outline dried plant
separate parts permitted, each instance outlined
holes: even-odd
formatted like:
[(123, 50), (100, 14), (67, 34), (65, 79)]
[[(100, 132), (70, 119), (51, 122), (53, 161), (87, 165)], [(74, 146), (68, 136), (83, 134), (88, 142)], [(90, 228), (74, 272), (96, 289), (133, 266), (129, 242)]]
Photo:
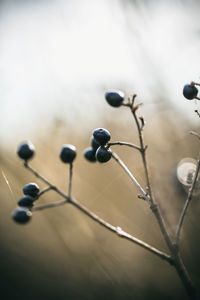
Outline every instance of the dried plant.
[[(117, 108), (123, 106), (130, 110), (136, 125), (139, 143), (135, 144), (127, 142), (115, 141), (110, 141), (111, 137), (110, 132), (103, 128), (97, 128), (93, 133), (91, 140), (91, 147), (85, 150), (84, 155), (88, 161), (94, 163), (97, 161), (101, 163), (105, 163), (111, 159), (115, 160), (119, 166), (129, 177), (138, 190), (138, 198), (144, 200), (149, 207), (157, 221), (158, 225), (170, 252), (166, 253), (139, 239), (124, 230), (118, 226), (114, 226), (98, 216), (74, 198), (72, 194), (73, 165), (76, 157), (76, 148), (72, 145), (63, 145), (60, 154), (61, 161), (69, 165), (69, 173), (68, 194), (64, 193), (61, 189), (56, 186), (29, 165), (29, 161), (35, 155), (35, 149), (31, 142), (24, 142), (19, 146), (17, 151), (18, 155), (24, 162), (24, 167), (43, 182), (47, 187), (40, 192), (38, 184), (30, 183), (23, 187), (24, 196), (18, 202), (18, 207), (14, 212), (12, 216), (17, 223), (26, 224), (31, 218), (34, 212), (67, 204), (71, 204), (83, 213), (106, 229), (114, 233), (119, 237), (124, 238), (142, 247), (169, 263), (169, 265), (175, 269), (189, 297), (193, 300), (197, 298), (195, 287), (182, 260), (180, 252), (180, 242), (184, 219), (193, 196), (198, 181), (198, 177), (200, 166), (200, 157), (198, 158), (194, 172), (188, 175), (189, 189), (180, 217), (177, 223), (177, 230), (171, 238), (159, 207), (159, 199), (155, 200), (150, 181), (147, 160), (147, 146), (144, 141), (143, 132), (145, 125), (145, 117), (137, 115), (140, 109), (141, 103), (136, 103), (136, 94), (126, 98), (122, 91), (112, 90), (105, 93), (105, 98), (110, 105)], [(145, 187), (142, 187), (134, 175), (116, 153), (110, 149), (116, 146), (125, 147), (129, 147), (140, 153), (145, 177)], [(64, 200), (42, 205), (35, 205), (40, 197), (52, 190), (61, 196)], [(183, 94), (188, 100), (199, 99), (197, 95), (199, 90), (196, 87), (197, 83), (192, 82), (184, 86)], [(199, 138), (198, 133), (190, 132), (194, 135)]]

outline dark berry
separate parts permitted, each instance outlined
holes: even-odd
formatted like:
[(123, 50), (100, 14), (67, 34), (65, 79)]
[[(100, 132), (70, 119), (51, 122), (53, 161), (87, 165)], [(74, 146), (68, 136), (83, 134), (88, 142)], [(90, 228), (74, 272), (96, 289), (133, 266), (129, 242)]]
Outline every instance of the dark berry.
[(114, 107), (118, 107), (121, 106), (124, 100), (125, 95), (124, 92), (123, 92), (119, 90), (112, 90), (107, 92), (106, 91), (105, 96), (106, 100), (110, 105)]
[(12, 218), (18, 223), (24, 224), (28, 222), (29, 221), (30, 221), (32, 214), (30, 210), (24, 207), (20, 207), (16, 209), (13, 213)]
[(60, 152), (60, 159), (63, 161), (61, 162), (68, 163), (72, 163), (76, 156), (76, 150), (75, 146), (68, 144), (65, 145), (64, 144)]
[(28, 160), (33, 157), (34, 153), (35, 153), (35, 149), (34, 145), (30, 142), (25, 142), (21, 144), (20, 144), (17, 150), (17, 153), (20, 158), (26, 160)]
[(93, 135), (94, 138), (96, 142), (103, 146), (104, 145), (109, 141), (111, 137), (109, 131), (103, 128), (98, 128), (94, 130)]
[(91, 138), (91, 146), (94, 150), (95, 151), (98, 149), (100, 145), (98, 145), (100, 144), (96, 142), (93, 136)]
[(183, 89), (183, 93), (184, 97), (190, 100), (194, 99), (197, 95), (198, 94), (198, 90), (194, 85), (190, 84), (186, 84)]
[(96, 162), (96, 151), (92, 148), (88, 148), (84, 151), (84, 155), (87, 160), (91, 162)]
[(38, 194), (40, 190), (38, 185), (35, 183), (30, 183), (26, 184), (23, 188), (23, 193), (26, 195), (28, 195), (34, 198), (37, 197)]
[(110, 160), (112, 156), (112, 154), (111, 150), (107, 149), (103, 146), (101, 146), (97, 149), (96, 156), (97, 160), (101, 163), (104, 163)]
[(25, 195), (25, 196), (19, 199), (18, 201), (18, 205), (22, 207), (32, 207), (33, 205), (33, 203), (35, 199), (32, 197), (28, 195)]

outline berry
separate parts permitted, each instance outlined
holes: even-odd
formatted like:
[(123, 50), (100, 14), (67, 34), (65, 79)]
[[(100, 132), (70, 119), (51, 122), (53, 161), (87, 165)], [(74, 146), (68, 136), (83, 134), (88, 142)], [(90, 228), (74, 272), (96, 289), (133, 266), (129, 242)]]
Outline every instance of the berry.
[(34, 198), (37, 197), (38, 194), (40, 189), (39, 190), (39, 186), (35, 183), (30, 183), (26, 184), (23, 188), (23, 193), (26, 195), (28, 195)]
[(12, 218), (18, 223), (24, 224), (28, 222), (29, 221), (30, 221), (32, 214), (30, 210), (24, 207), (20, 207), (16, 209), (13, 213)]
[(84, 151), (84, 155), (87, 160), (91, 162), (96, 162), (96, 155), (95, 157), (96, 151), (92, 148), (88, 148)]
[(99, 147), (100, 146), (99, 143), (96, 142), (93, 136), (91, 138), (91, 147), (92, 147), (95, 152)]
[(72, 163), (76, 156), (76, 150), (75, 146), (68, 144), (64, 144), (60, 152), (60, 160), (61, 158), (62, 162), (67, 163)]
[(94, 130), (93, 135), (93, 136), (95, 140), (99, 145), (103, 146), (109, 141), (111, 137), (109, 131), (103, 128), (98, 128)]
[(105, 96), (106, 100), (110, 105), (114, 107), (118, 107), (121, 106), (124, 100), (125, 95), (124, 92), (123, 92), (119, 90), (112, 90), (107, 92), (106, 91)]
[(111, 150), (107, 149), (103, 146), (100, 146), (97, 150), (96, 154), (96, 158), (100, 163), (104, 163), (110, 160), (112, 156), (112, 154)]
[(33, 203), (35, 199), (32, 197), (28, 195), (25, 195), (25, 196), (19, 199), (18, 201), (18, 205), (22, 207), (32, 207), (33, 205)]
[(198, 94), (198, 90), (194, 85), (190, 84), (186, 84), (183, 89), (183, 93), (184, 97), (190, 100), (194, 99), (197, 95)]
[(26, 160), (28, 160), (33, 157), (34, 153), (35, 153), (35, 149), (34, 145), (30, 142), (25, 142), (21, 144), (20, 144), (17, 150), (17, 153), (20, 158)]

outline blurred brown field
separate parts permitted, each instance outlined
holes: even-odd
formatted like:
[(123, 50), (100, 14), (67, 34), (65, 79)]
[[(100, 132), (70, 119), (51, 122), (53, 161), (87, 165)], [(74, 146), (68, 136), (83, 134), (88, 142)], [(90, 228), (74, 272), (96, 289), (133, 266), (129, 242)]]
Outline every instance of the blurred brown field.
[[(31, 222), (25, 226), (14, 223), (11, 218), (12, 211), (16, 208), (17, 199), (21, 198), (23, 185), (29, 182), (37, 182), (41, 189), (45, 186), (24, 168), (21, 160), (16, 156), (15, 151), (3, 148), (0, 153), (1, 170), (0, 177), (0, 206), (1, 210), (0, 227), (1, 246), (0, 250), (1, 264), (0, 280), (3, 299), (78, 299), (187, 299), (183, 286), (173, 268), (164, 261), (136, 245), (119, 238), (91, 220), (75, 208), (68, 205), (34, 213)], [(124, 172), (114, 161), (102, 164), (87, 162), (81, 153), (88, 147), (93, 128), (88, 132), (70, 128), (61, 120), (56, 120), (46, 135), (38, 135), (34, 140), (36, 155), (30, 164), (53, 183), (59, 186), (63, 191), (67, 191), (68, 177), (68, 166), (60, 162), (58, 154), (62, 145), (68, 143), (76, 145), (78, 153), (74, 166), (73, 195), (76, 199), (110, 223), (121, 228), (152, 245), (164, 251), (168, 251), (162, 237), (157, 224), (146, 202), (137, 198), (138, 191)], [(191, 130), (199, 130), (169, 108), (161, 108), (150, 114), (144, 105), (141, 112), (145, 114), (146, 125), (144, 131), (145, 140), (148, 146), (148, 163), (154, 194), (171, 235), (175, 232), (178, 218), (187, 195), (176, 179), (176, 166), (183, 157), (197, 158), (199, 150), (199, 141), (188, 133)], [(181, 240), (181, 251), (185, 263), (198, 290), (200, 284), (199, 261), (200, 242), (199, 233), (200, 228), (199, 217), (200, 207), (199, 200), (196, 196), (192, 201), (185, 219)], [(119, 111), (112, 110), (109, 117), (102, 119), (101, 126), (107, 128), (111, 133), (113, 141), (119, 140), (137, 143), (137, 135), (131, 115), (123, 109)], [(115, 145), (114, 150), (124, 161), (144, 187), (143, 169), (139, 155), (135, 150)], [(59, 196), (52, 191), (37, 200), (42, 204), (59, 200)]]

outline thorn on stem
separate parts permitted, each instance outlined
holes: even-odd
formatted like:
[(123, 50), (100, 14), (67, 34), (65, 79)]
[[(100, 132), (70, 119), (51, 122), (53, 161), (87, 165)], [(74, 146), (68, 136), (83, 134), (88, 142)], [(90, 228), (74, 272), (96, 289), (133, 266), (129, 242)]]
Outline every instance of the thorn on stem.
[(140, 194), (137, 195), (138, 199), (146, 200), (144, 196)]
[(140, 130), (142, 131), (145, 125), (145, 123), (144, 116), (139, 116), (138, 119), (139, 119), (141, 123)]

